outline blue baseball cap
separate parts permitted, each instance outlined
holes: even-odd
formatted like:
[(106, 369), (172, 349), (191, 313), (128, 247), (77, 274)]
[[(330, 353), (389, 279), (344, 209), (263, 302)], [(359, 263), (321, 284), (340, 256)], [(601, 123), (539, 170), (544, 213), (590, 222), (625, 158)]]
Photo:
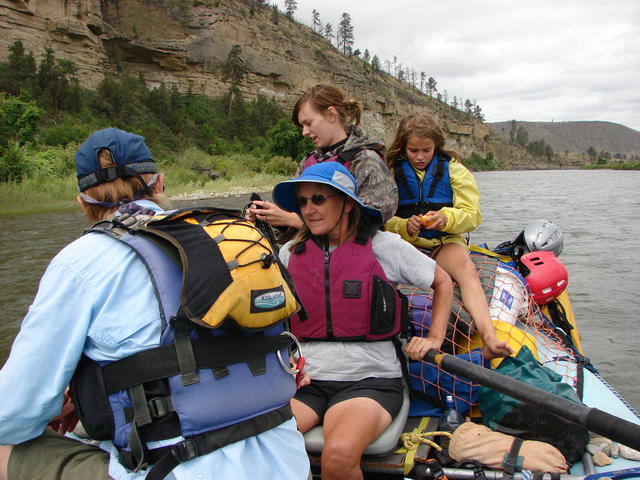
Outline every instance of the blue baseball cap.
[(297, 203), (296, 192), (296, 185), (304, 182), (325, 184), (330, 186), (343, 193), (355, 201), (361, 210), (363, 214), (373, 218), (377, 222), (383, 222), (382, 214), (379, 210), (364, 204), (357, 195), (357, 182), (350, 172), (340, 163), (335, 161), (327, 161), (315, 164), (304, 169), (300, 176), (295, 178), (278, 183), (274, 188), (272, 193), (272, 197), (275, 203), (284, 210), (294, 212), (300, 214), (300, 209)]
[[(148, 189), (146, 184), (140, 175), (146, 173), (157, 173), (157, 168), (150, 151), (144, 142), (144, 137), (115, 128), (106, 128), (95, 132), (79, 147), (75, 154), (78, 183), (78, 187), (81, 192), (93, 186), (120, 178), (135, 176)], [(105, 168), (100, 167), (98, 156), (101, 149), (108, 149), (116, 166)]]

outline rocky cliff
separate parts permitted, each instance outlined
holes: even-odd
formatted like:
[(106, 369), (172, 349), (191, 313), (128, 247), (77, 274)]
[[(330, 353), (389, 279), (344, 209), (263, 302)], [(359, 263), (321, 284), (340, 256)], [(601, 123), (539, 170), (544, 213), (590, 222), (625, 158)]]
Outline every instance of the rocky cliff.
[(240, 85), (243, 95), (249, 99), (261, 94), (275, 97), (285, 109), (290, 109), (300, 94), (317, 83), (336, 83), (362, 102), (364, 107), (362, 124), (369, 132), (390, 142), (399, 119), (408, 112), (423, 111), (437, 116), (446, 127), (458, 150), (465, 156), (473, 152), (485, 154), (491, 150), (502, 168), (543, 168), (548, 165), (535, 160), (522, 149), (513, 149), (500, 137), (491, 135), (491, 130), (483, 123), (423, 94), (390, 76), (375, 73), (359, 58), (342, 55), (328, 42), (309, 28), (280, 15), (276, 24), (271, 8), (249, 7), (250, 1), (228, 0), (186, 1), (156, 0), (0, 0), (0, 61), (6, 61), (9, 46), (18, 39), (37, 57), (47, 47), (53, 48), (56, 57), (73, 61), (78, 66), (78, 78), (83, 86), (94, 89), (105, 76), (118, 76), (125, 72), (143, 76), (148, 85), (175, 84), (179, 89), (214, 97), (225, 93), (231, 86), (222, 79), (221, 67), (233, 45), (241, 45), (241, 56), (248, 71)]

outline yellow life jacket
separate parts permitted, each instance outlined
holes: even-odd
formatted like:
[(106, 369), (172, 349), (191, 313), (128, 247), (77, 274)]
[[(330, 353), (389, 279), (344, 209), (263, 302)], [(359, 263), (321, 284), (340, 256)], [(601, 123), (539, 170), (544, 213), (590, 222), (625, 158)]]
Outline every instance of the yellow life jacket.
[[(514, 351), (513, 356), (516, 356), (522, 347), (526, 345), (537, 360), (538, 358), (536, 343), (534, 336), (511, 324), (494, 319), (493, 323), (498, 339), (507, 343)], [(483, 343), (480, 336), (477, 332), (471, 338), (468, 345), (461, 345), (458, 349), (456, 353), (466, 353), (467, 351), (482, 347)], [(502, 362), (503, 358), (496, 358), (491, 361), (491, 368), (494, 369)]]
[(228, 327), (252, 331), (265, 329), (285, 319), (298, 311), (299, 307), (285, 270), (269, 242), (253, 223), (239, 216), (238, 211), (212, 208), (183, 209), (157, 215), (141, 221), (137, 220), (127, 229), (131, 235), (141, 235), (161, 246), (171, 244), (174, 248), (163, 248), (170, 256), (172, 250), (178, 252), (180, 258), (175, 260), (181, 267), (183, 274), (180, 300), (182, 313), (191, 321), (208, 328)]

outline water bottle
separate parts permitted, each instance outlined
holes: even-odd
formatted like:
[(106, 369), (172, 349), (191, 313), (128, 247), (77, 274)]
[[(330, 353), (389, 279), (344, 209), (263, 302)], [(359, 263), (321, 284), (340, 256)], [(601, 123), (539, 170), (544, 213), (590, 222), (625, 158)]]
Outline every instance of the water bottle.
[[(446, 405), (440, 419), (439, 430), (453, 433), (456, 428), (465, 422), (465, 417), (455, 409), (455, 404), (452, 396), (447, 394), (446, 401)], [(448, 448), (449, 442), (449, 438), (445, 436), (441, 436), (441, 446)]]

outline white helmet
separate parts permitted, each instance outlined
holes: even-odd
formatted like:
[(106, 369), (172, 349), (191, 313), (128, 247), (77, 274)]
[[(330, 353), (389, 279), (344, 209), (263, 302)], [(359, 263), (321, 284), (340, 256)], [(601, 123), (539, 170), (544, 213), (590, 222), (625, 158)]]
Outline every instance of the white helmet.
[(558, 257), (563, 249), (563, 234), (553, 222), (541, 219), (533, 221), (527, 225), (518, 237), (523, 239), (524, 246), (529, 251), (551, 251)]

